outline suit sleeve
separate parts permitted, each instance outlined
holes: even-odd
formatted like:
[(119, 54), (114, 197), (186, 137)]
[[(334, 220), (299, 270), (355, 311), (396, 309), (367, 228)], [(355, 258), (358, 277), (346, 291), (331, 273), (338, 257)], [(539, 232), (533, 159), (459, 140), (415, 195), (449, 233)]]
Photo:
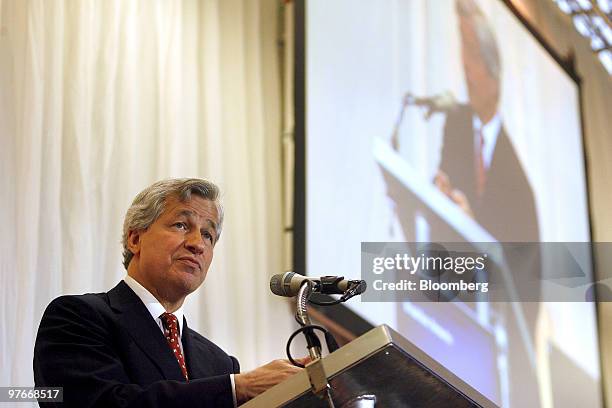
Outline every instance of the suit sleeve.
[(79, 297), (73, 296), (64, 296), (55, 300), (47, 307), (40, 324), (34, 352), (34, 377), (36, 386), (61, 386), (64, 391), (64, 404), (41, 403), (40, 406), (87, 407), (170, 407), (177, 406), (200, 407), (233, 407), (231, 384), (229, 374), (184, 382), (166, 380), (155, 382), (146, 386), (131, 383), (114, 342), (110, 324), (94, 306)]
[(240, 374), (240, 367), (239, 362), (235, 357), (231, 356), (230, 357), (232, 361), (233, 371), (234, 374)]

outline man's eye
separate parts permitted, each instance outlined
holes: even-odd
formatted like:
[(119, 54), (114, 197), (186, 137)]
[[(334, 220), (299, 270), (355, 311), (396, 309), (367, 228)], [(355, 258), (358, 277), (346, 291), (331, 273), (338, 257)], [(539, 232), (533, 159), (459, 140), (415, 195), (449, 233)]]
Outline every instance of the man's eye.
[(175, 223), (174, 225), (176, 228), (185, 230), (187, 229), (187, 225), (186, 224), (182, 222), (177, 222), (179, 223)]
[(204, 231), (206, 232), (202, 232), (204, 233), (202, 234), (204, 238), (209, 240), (212, 244), (213, 240), (213, 237), (211, 233), (207, 231)]

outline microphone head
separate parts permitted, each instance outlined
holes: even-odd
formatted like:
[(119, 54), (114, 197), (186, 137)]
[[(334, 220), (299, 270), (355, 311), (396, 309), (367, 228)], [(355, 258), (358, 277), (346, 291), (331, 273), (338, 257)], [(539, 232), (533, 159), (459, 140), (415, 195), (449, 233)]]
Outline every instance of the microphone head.
[(302, 284), (306, 281), (316, 282), (320, 279), (314, 278), (308, 278), (302, 275), (290, 271), (280, 274), (273, 275), (270, 280), (270, 289), (275, 295), (287, 297), (293, 297), (297, 295)]
[(282, 287), (282, 278), (284, 274), (274, 274), (270, 279), (270, 289), (272, 293), (279, 296), (283, 296)]
[(285, 273), (273, 275), (270, 280), (270, 288), (273, 294), (280, 296), (289, 297), (293, 296), (290, 289), (291, 281), (295, 273), (293, 272), (285, 272)]

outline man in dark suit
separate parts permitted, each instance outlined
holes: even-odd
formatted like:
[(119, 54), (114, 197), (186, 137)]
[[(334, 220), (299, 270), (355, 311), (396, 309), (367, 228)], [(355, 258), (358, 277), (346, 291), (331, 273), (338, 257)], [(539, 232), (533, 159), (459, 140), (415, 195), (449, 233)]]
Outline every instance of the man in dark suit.
[(278, 360), (240, 375), (238, 361), (189, 327), (183, 313), (183, 300), (203, 283), (213, 257), (213, 251), (221, 232), (223, 213), (219, 200), (219, 190), (213, 183), (198, 179), (171, 179), (155, 183), (137, 196), (126, 214), (123, 233), (124, 259), (127, 275), (116, 287), (106, 293), (58, 297), (48, 306), (40, 324), (34, 352), (34, 375), (36, 386), (63, 386), (65, 406), (86, 407), (152, 407), (156, 406), (231, 407), (246, 401), (300, 370), (284, 360)]
[(534, 194), (522, 165), (503, 125), (499, 111), (501, 63), (495, 39), (483, 15), (472, 0), (459, 0), (457, 4), (461, 37), (461, 52), (466, 83), (469, 95), (469, 104), (456, 106), (448, 112), (444, 130), (444, 140), (440, 168), (435, 180), (436, 185), (468, 214), (474, 218), (499, 241), (536, 242), (540, 239)]
[[(538, 242), (540, 238), (535, 197), (526, 173), (506, 131), (499, 111), (501, 63), (495, 38), (484, 15), (473, 0), (456, 0), (461, 38), (461, 53), (466, 84), (469, 96), (469, 104), (456, 106), (448, 111), (444, 131), (444, 138), (440, 166), (434, 181), (437, 187), (500, 242)], [(513, 407), (539, 406), (540, 398), (534, 356), (524, 338), (529, 338), (533, 342), (539, 309), (538, 299), (540, 288), (540, 256), (538, 248), (532, 244), (521, 256), (505, 251), (505, 257), (515, 285), (519, 292), (520, 299), (508, 299), (515, 301), (522, 300), (519, 307), (524, 317), (528, 333), (524, 337), (510, 306), (500, 304), (493, 306), (506, 320), (508, 378), (510, 382), (508, 399)], [(501, 278), (494, 267), (488, 267), (489, 281), (502, 282)], [(433, 225), (432, 235), (436, 240), (437, 231)]]
[[(525, 172), (499, 117), (479, 128), (474, 127), (478, 120), (471, 105), (459, 105), (448, 113), (445, 125), (445, 134), (440, 169), (435, 181), (439, 188), (444, 192), (498, 240), (506, 242), (537, 242), (539, 238), (539, 229), (534, 194)], [(475, 148), (483, 128), (487, 130), (487, 126), (493, 126), (488, 143), (494, 143), (488, 152), (483, 153), (483, 158), (478, 158), (479, 151)], [(482, 181), (478, 176), (480, 160), (484, 162)]]

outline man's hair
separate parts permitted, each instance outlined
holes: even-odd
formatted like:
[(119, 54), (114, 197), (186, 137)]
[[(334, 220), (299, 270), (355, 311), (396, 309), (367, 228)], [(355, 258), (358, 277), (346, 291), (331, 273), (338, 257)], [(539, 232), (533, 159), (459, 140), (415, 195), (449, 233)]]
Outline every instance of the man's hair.
[(223, 218), (223, 209), (220, 199), (220, 189), (213, 183), (204, 179), (182, 178), (180, 179), (168, 179), (159, 181), (146, 188), (136, 196), (130, 207), (127, 211), (124, 222), (122, 239), (123, 249), (123, 264), (126, 270), (134, 254), (128, 248), (128, 236), (130, 231), (141, 230), (146, 230), (158, 219), (165, 209), (166, 200), (171, 197), (178, 198), (182, 203), (191, 199), (192, 194), (211, 201), (216, 205), (218, 211), (219, 219), (216, 232), (218, 240), (221, 233)]
[(457, 0), (456, 5), (458, 16), (467, 22), (473, 27), (476, 34), (481, 55), (486, 66), (488, 73), (499, 82), (501, 74), (501, 63), (500, 56), (495, 36), (484, 14), (473, 0)]

